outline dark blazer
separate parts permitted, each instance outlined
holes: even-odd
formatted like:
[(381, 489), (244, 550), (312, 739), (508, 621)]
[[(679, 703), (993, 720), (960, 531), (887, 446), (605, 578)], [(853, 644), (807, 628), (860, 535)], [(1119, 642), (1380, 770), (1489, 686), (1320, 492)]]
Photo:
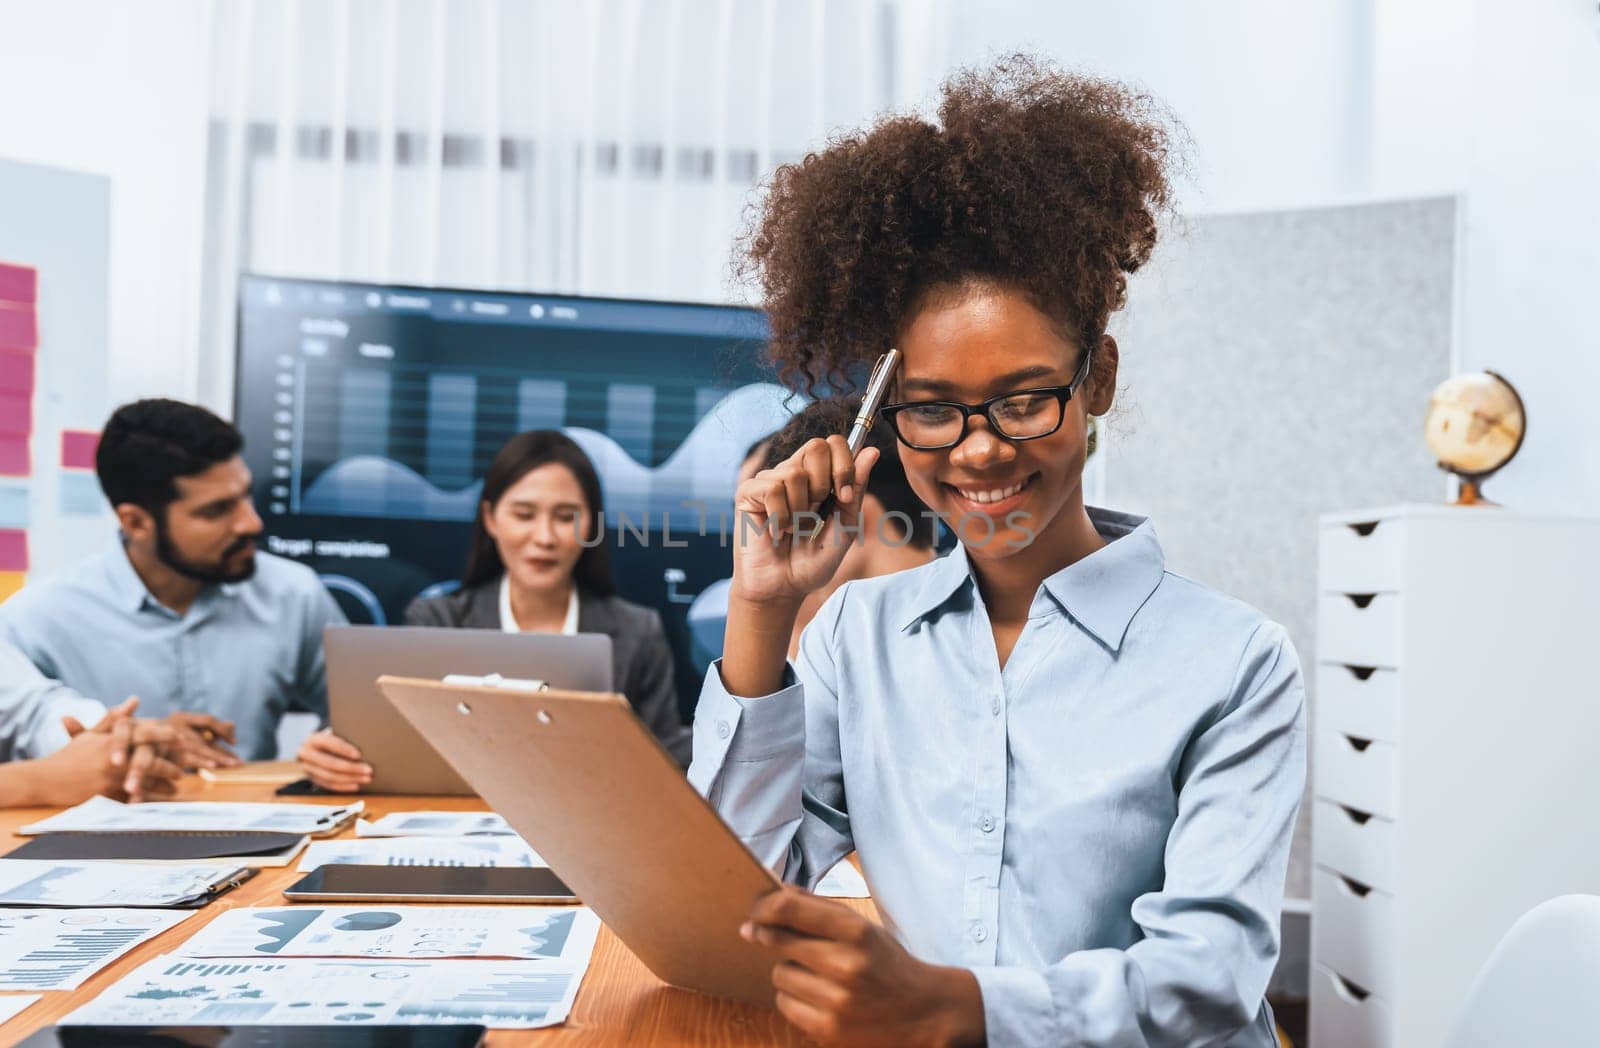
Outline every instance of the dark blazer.
[[(614, 687), (629, 700), (638, 715), (681, 766), (687, 767), (691, 757), (692, 734), (680, 719), (675, 688), (673, 658), (658, 612), (615, 596), (601, 597), (580, 590), (577, 632), (606, 634), (613, 639)], [(407, 626), (500, 629), (499, 602), (499, 577), (480, 585), (433, 598), (414, 600), (405, 611), (404, 621)]]

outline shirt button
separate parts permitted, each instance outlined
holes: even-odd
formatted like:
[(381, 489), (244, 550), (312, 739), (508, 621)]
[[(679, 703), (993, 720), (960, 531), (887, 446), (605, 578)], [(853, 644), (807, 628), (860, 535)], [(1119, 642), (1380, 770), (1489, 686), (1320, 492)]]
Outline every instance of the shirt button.
[(727, 739), (731, 733), (731, 728), (727, 720), (718, 720), (716, 729), (719, 739)]
[(984, 833), (988, 833), (992, 832), (996, 824), (995, 819), (989, 815), (984, 815), (981, 819), (979, 823), (980, 828)]
[(988, 934), (987, 928), (980, 924), (973, 924), (971, 931), (971, 935), (974, 941), (980, 943), (986, 941)]
[(1002, 706), (1002, 702), (1000, 697), (996, 696), (991, 700), (991, 710), (992, 714), (997, 716), (1000, 714)]

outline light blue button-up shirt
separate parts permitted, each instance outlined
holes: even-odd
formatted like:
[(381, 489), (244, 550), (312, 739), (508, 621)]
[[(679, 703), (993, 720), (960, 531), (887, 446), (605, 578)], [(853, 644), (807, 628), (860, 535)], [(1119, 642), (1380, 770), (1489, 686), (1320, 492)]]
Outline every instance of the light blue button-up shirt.
[(1276, 1045), (1265, 992), (1279, 950), (1278, 928), (1291, 835), (1305, 777), (1303, 689), (1297, 657), (1283, 629), (1252, 608), (1168, 571), (1151, 523), (1120, 513), (1089, 511), (1108, 545), (1044, 580), (1005, 668), (998, 665), (989, 619), (963, 549), (924, 567), (842, 586), (804, 632), (790, 687), (761, 699), (732, 698), (713, 667), (697, 707), (691, 780), (760, 858), (806, 887), (854, 849), (884, 921), (913, 954), (929, 962), (969, 967), (979, 979), (990, 1045)]
[[(61, 717), (71, 714), (82, 699), (69, 689), (44, 677), (23, 654), (0, 639), (0, 762), (45, 756), (64, 745), (68, 737)], [(99, 715), (91, 714), (88, 724), (96, 723)]]
[(322, 629), (347, 621), (311, 569), (268, 553), (256, 553), (256, 573), (244, 582), (206, 586), (182, 617), (152, 598), (119, 543), (58, 576), (28, 586), (0, 606), (0, 635), (21, 650), (40, 672), (83, 696), (54, 699), (52, 723), (71, 713), (87, 725), (98, 722), (106, 707), (138, 694), (140, 716), (160, 717), (176, 711), (206, 712), (236, 723), (238, 753), (247, 760), (276, 757), (276, 729), (285, 711), (304, 710), (325, 718), (327, 705)]

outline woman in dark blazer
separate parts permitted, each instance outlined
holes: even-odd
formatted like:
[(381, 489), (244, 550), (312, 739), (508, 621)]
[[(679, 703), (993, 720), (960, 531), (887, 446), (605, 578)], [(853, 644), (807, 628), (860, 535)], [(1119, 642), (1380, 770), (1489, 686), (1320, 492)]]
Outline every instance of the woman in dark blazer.
[[(678, 713), (672, 656), (658, 612), (617, 597), (603, 531), (604, 511), (599, 479), (589, 458), (575, 442), (557, 430), (518, 433), (498, 452), (487, 471), (467, 565), (460, 588), (446, 595), (413, 601), (405, 613), (406, 626), (500, 629), (506, 632), (606, 633), (613, 641), (614, 687), (629, 699), (639, 717), (683, 767), (690, 763), (692, 735)], [(328, 789), (356, 790), (370, 780), (370, 770), (354, 746), (328, 732), (318, 732), (299, 756), (309, 778)]]

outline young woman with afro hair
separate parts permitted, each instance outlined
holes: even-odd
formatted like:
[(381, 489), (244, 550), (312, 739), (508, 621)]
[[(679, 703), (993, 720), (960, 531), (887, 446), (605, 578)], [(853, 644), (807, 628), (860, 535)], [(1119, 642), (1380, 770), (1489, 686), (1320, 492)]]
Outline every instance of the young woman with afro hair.
[[(697, 713), (691, 779), (755, 853), (793, 885), (757, 901), (740, 934), (773, 948), (777, 1008), (802, 1031), (827, 1044), (1275, 1045), (1265, 990), (1279, 951), (1278, 927), (1290, 841), (1304, 780), (1303, 691), (1297, 657), (1283, 629), (1252, 608), (1169, 571), (1149, 520), (1084, 506), (1082, 483), (1088, 417), (1111, 409), (1120, 355), (1107, 321), (1123, 303), (1126, 277), (1150, 258), (1167, 205), (1170, 123), (1145, 95), (1016, 56), (947, 82), (935, 121), (895, 116), (779, 170), (744, 247), (772, 322), (772, 353), (787, 381), (809, 391), (850, 392), (879, 353), (896, 347), (903, 357), (878, 424), (892, 426), (911, 488), (958, 536), (957, 549), (927, 566), (840, 586), (804, 631), (797, 659), (785, 660), (796, 609), (841, 563), (878, 452), (850, 454), (842, 436), (816, 440), (738, 486), (736, 508), (745, 520), (736, 545), (724, 657), (708, 674)], [(803, 890), (855, 851), (884, 923)], [(816, 535), (803, 518), (832, 490), (839, 508)]]

